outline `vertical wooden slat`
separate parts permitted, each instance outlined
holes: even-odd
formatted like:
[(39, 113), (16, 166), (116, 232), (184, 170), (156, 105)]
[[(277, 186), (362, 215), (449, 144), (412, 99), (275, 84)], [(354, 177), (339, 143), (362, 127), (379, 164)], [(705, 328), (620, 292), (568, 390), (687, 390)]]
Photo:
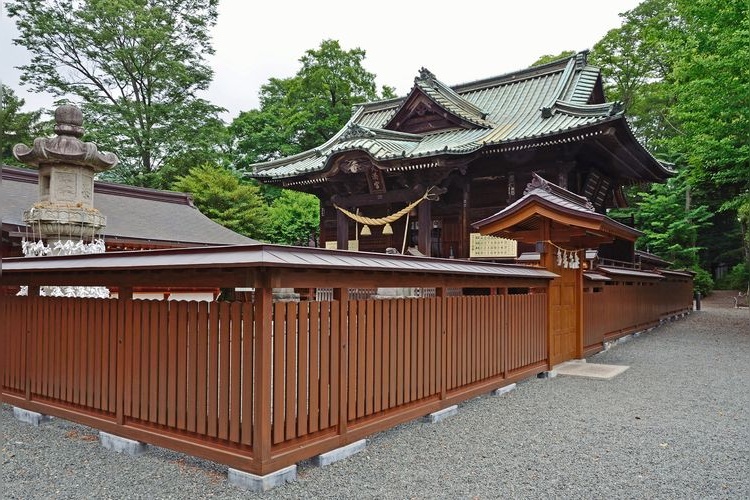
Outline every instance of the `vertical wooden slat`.
[(297, 410), (296, 414), (297, 418), (297, 436), (300, 437), (306, 435), (308, 431), (308, 418), (309, 413), (308, 404), (308, 381), (310, 380), (309, 373), (310, 369), (309, 364), (309, 353), (310, 349), (309, 342), (309, 308), (307, 302), (295, 302), (293, 309), (296, 313), (297, 321), (297, 361)]
[(159, 330), (160, 314), (160, 300), (149, 304), (150, 313), (149, 316), (149, 360), (148, 364), (149, 368), (148, 413), (148, 420), (153, 423), (158, 423), (159, 397), (159, 361), (160, 357), (159, 346), (161, 337), (167, 333)]
[(321, 374), (320, 359), (321, 346), (320, 345), (320, 314), (321, 310), (319, 302), (310, 302), (308, 306), (310, 341), (310, 358), (309, 407), (309, 430), (311, 433), (315, 432), (319, 429), (320, 409), (319, 395), (321, 390), (320, 383)]
[(241, 367), (242, 351), (241, 336), (242, 332), (241, 327), (241, 303), (235, 302), (230, 306), (231, 314), (230, 361), (230, 388), (229, 439), (233, 442), (240, 442), (241, 405)]
[(375, 385), (373, 393), (373, 411), (378, 412), (382, 409), (383, 389), (384, 386), (383, 381), (383, 300), (375, 301), (375, 305), (375, 356)]
[(430, 376), (430, 385), (429, 390), (430, 395), (438, 394), (440, 390), (439, 385), (440, 357), (440, 351), (439, 312), (439, 305), (437, 297), (432, 297), (430, 304), (430, 337), (431, 345), (430, 366), (429, 370)]
[(218, 438), (228, 440), (229, 430), (229, 401), (230, 379), (230, 329), (231, 325), (230, 312), (230, 304), (227, 302), (219, 302), (219, 367), (218, 400), (219, 404), (218, 409)]
[(366, 315), (367, 317), (365, 335), (365, 402), (365, 410), (364, 414), (369, 415), (373, 412), (375, 378), (375, 369), (374, 367), (377, 362), (375, 352), (374, 309), (374, 301), (369, 299), (366, 303)]
[[(255, 318), (253, 308), (253, 303), (246, 302), (242, 304), (242, 379), (241, 442), (245, 445), (251, 445), (253, 437), (253, 403), (255, 396), (254, 378), (255, 360), (253, 355)], [(201, 330), (199, 327), (198, 336), (199, 359), (198, 364), (199, 368), (198, 397), (198, 432), (202, 432), (203, 423), (200, 416), (206, 417), (204, 409), (205, 402), (205, 389), (200, 380), (201, 374), (200, 368), (201, 364), (201, 355), (202, 337)], [(199, 315), (199, 326), (204, 324)], [(205, 349), (202, 354), (205, 358)]]
[(159, 325), (158, 329), (159, 333), (158, 368), (158, 399), (157, 422), (162, 425), (167, 425), (169, 414), (169, 403), (171, 400), (169, 396), (171, 381), (169, 377), (170, 373), (170, 345), (171, 329), (169, 312), (170, 306), (169, 301), (160, 301), (158, 308)]
[(137, 300), (133, 302), (132, 323), (132, 341), (130, 345), (132, 354), (131, 359), (131, 383), (129, 392), (131, 399), (131, 405), (126, 407), (127, 415), (136, 418), (140, 418), (140, 396), (142, 344), (142, 328), (143, 300)]
[(187, 397), (186, 402), (187, 408), (187, 430), (195, 433), (198, 410), (197, 404), (198, 390), (198, 325), (199, 307), (197, 301), (192, 301), (187, 303), (188, 314), (187, 315), (188, 324), (187, 361)]
[(365, 389), (366, 381), (366, 371), (367, 363), (366, 354), (367, 332), (367, 305), (365, 300), (359, 300), (357, 303), (357, 346), (356, 372), (356, 415), (358, 418), (364, 416), (365, 412), (366, 393)]
[(357, 367), (358, 357), (358, 321), (362, 321), (363, 318), (358, 317), (358, 305), (359, 301), (350, 301), (348, 308), (348, 377), (345, 384), (348, 389), (348, 419), (353, 421), (356, 417), (357, 403), (358, 396), (357, 391), (357, 379), (358, 371)]
[(123, 416), (131, 416), (132, 402), (133, 368), (132, 367), (133, 359), (134, 325), (133, 321), (134, 307), (134, 300), (125, 299), (126, 306), (124, 314), (124, 341), (122, 342), (124, 351), (124, 371), (123, 375), (124, 379)]
[(275, 445), (284, 441), (284, 409), (285, 377), (286, 373), (284, 360), (285, 354), (285, 343), (286, 339), (285, 330), (285, 312), (286, 310), (284, 302), (278, 302), (273, 305), (274, 314), (273, 319), (274, 332), (273, 349), (273, 442)]
[(208, 355), (207, 368), (208, 373), (207, 420), (207, 434), (211, 437), (218, 437), (219, 377), (219, 330), (220, 302), (212, 302), (209, 307)]
[(120, 366), (120, 360), (118, 356), (121, 335), (121, 320), (119, 316), (122, 310), (119, 304), (119, 299), (110, 301), (109, 314), (109, 326), (110, 330), (109, 341), (109, 364), (110, 368), (109, 375), (109, 386), (108, 390), (109, 400), (109, 411), (115, 413), (117, 412), (118, 399), (122, 399), (118, 395), (118, 377)]
[(421, 400), (424, 396), (424, 387), (425, 383), (424, 370), (424, 366), (426, 346), (425, 315), (424, 305), (425, 307), (425, 299), (413, 299), (415, 310), (416, 330), (415, 328), (416, 338), (416, 390), (416, 398)]
[(207, 434), (207, 398), (209, 374), (208, 373), (208, 324), (209, 304), (202, 300), (198, 305), (197, 344), (197, 396), (196, 405), (197, 411), (196, 432), (200, 434)]
[(186, 413), (187, 383), (187, 354), (188, 332), (188, 304), (184, 301), (176, 301), (178, 313), (175, 319), (178, 321), (177, 330), (177, 371), (176, 404), (176, 425), (178, 429), (185, 430), (187, 426)]
[(389, 369), (390, 385), (388, 393), (388, 407), (396, 407), (396, 403), (398, 388), (398, 379), (397, 375), (398, 367), (398, 352), (402, 351), (398, 342), (398, 308), (396, 299), (387, 300), (388, 306), (389, 329), (390, 345), (390, 364)]
[(378, 338), (376, 347), (380, 349), (379, 357), (379, 361), (376, 367), (376, 379), (380, 388), (375, 393), (375, 412), (388, 408), (388, 390), (390, 386), (389, 368), (390, 366), (390, 335), (389, 330), (390, 324), (388, 314), (388, 310), (389, 302), (380, 299), (376, 305), (376, 333)]
[[(101, 409), (106, 412), (111, 411), (109, 404), (109, 383), (111, 376), (111, 369), (109, 353), (111, 348), (110, 313), (112, 300), (107, 299), (102, 301), (101, 316), (101, 330), (100, 334), (102, 341), (101, 345), (100, 358), (101, 377), (100, 382), (100, 401)], [(63, 317), (65, 308), (62, 308), (59, 325), (64, 325)], [(62, 349), (60, 349), (59, 353), (62, 354)], [(63, 375), (61, 370), (60, 375)]]
[[(102, 315), (103, 301), (98, 299), (93, 302), (94, 309), (93, 332), (93, 349), (92, 353), (93, 361), (92, 367), (93, 372), (91, 392), (92, 394), (92, 407), (98, 410), (102, 410), (101, 397), (102, 371), (102, 363), (101, 353), (103, 344), (102, 339), (105, 334), (105, 330), (102, 326)], [(53, 321), (55, 326), (55, 337), (57, 340), (58, 334), (59, 317), (56, 310)], [(58, 351), (54, 351), (56, 358)], [(57, 301), (58, 306), (60, 301)]]
[(138, 392), (140, 399), (140, 413), (139, 418), (148, 422), (149, 414), (148, 408), (149, 400), (149, 381), (151, 339), (152, 332), (150, 328), (151, 322), (151, 312), (153, 301), (142, 301), (141, 327), (142, 331), (142, 352), (140, 362), (141, 377)]
[(87, 340), (86, 345), (87, 349), (86, 364), (86, 387), (85, 392), (86, 394), (85, 403), (89, 408), (93, 406), (94, 396), (93, 390), (94, 382), (95, 350), (95, 338), (98, 333), (95, 322), (95, 317), (96, 313), (95, 309), (96, 299), (83, 299), (84, 305), (88, 310), (87, 333)]
[(285, 411), (286, 415), (285, 428), (285, 439), (292, 439), (296, 436), (295, 432), (296, 422), (296, 393), (299, 389), (296, 385), (296, 371), (298, 367), (298, 363), (296, 358), (297, 342), (297, 337), (296, 304), (288, 301), (286, 305), (285, 315), (287, 327), (286, 346), (286, 404)]
[(180, 317), (179, 313), (178, 302), (166, 302), (169, 306), (168, 315), (168, 347), (167, 351), (168, 355), (167, 388), (167, 425), (171, 427), (176, 427), (177, 423), (177, 416), (178, 366), (178, 348), (179, 326)]
[(407, 388), (408, 384), (408, 378), (406, 375), (408, 372), (408, 339), (405, 338), (405, 327), (407, 319), (405, 300), (397, 300), (398, 319), (397, 324), (397, 350), (398, 354), (397, 365), (397, 405), (403, 404), (408, 398)]
[(335, 318), (333, 310), (334, 303), (330, 302), (316, 303), (320, 310), (320, 394), (319, 398), (320, 414), (320, 429), (326, 429), (329, 425), (329, 416), (333, 409), (331, 402), (331, 398), (338, 400), (333, 386), (329, 387), (330, 381), (329, 375), (333, 375), (333, 378), (338, 378), (338, 374), (334, 369), (334, 359), (337, 353), (337, 344), (334, 343), (331, 320), (331, 316)]

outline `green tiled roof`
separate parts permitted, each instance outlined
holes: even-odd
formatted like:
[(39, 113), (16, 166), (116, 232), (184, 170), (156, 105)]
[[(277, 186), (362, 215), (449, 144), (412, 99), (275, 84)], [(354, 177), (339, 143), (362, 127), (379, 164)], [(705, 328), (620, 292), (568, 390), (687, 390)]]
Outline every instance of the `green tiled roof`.
[(425, 69), (421, 70), (409, 95), (420, 92), (445, 111), (471, 125), (466, 128), (455, 127), (421, 134), (406, 134), (392, 130), (390, 122), (409, 97), (363, 104), (357, 107), (347, 125), (326, 143), (313, 150), (289, 157), (253, 165), (252, 177), (262, 180), (283, 180), (328, 170), (332, 157), (346, 151), (362, 151), (377, 161), (400, 159), (415, 160), (441, 154), (467, 154), (488, 146), (525, 141), (573, 131), (615, 119), (623, 119), (619, 103), (591, 103), (599, 80), (599, 70), (587, 64), (585, 51), (569, 58), (501, 76), (449, 87)]

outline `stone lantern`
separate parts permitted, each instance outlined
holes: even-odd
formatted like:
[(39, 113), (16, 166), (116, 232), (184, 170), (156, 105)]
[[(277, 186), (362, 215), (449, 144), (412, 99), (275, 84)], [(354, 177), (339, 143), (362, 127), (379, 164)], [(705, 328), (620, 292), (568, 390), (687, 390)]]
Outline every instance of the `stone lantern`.
[[(84, 130), (82, 126), (83, 118), (80, 109), (72, 105), (62, 105), (55, 112), (55, 138), (36, 138), (32, 148), (18, 143), (13, 149), (14, 155), (20, 162), (39, 169), (39, 197), (37, 203), (24, 212), (24, 219), (36, 237), (48, 242), (68, 242), (91, 240), (106, 226), (106, 218), (94, 206), (94, 174), (112, 168), (119, 160), (113, 153), (99, 153), (95, 144), (81, 141)], [(94, 253), (73, 251), (59, 252), (52, 250), (48, 252), (39, 252), (35, 254), (60, 253)]]
[[(34, 236), (34, 241), (22, 240), (22, 250), (26, 257), (104, 253), (105, 245), (102, 239), (94, 239), (106, 225), (106, 218), (94, 206), (94, 175), (111, 168), (119, 161), (113, 153), (99, 153), (95, 144), (81, 141), (84, 130), (82, 126), (83, 118), (80, 109), (72, 105), (63, 105), (55, 110), (55, 138), (36, 138), (31, 148), (23, 144), (16, 144), (13, 149), (14, 156), (21, 162), (39, 170), (39, 200), (23, 214), (24, 220), (31, 229)], [(59, 286), (44, 286), (39, 289), (39, 295), (52, 296), (108, 298), (110, 294), (106, 287)], [(29, 289), (23, 286), (18, 295), (26, 295)]]

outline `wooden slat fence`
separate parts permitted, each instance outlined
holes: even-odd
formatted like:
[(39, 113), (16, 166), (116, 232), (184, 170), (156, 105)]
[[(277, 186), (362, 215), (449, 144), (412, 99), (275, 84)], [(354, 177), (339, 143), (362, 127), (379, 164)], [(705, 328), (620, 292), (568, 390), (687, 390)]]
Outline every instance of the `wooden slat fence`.
[(587, 282), (584, 295), (584, 341), (585, 351), (589, 353), (601, 349), (604, 342), (614, 340), (625, 335), (657, 325), (666, 318), (692, 309), (693, 284), (691, 279), (668, 278), (661, 281), (639, 281)]
[(407, 299), (286, 302), (272, 303), (270, 392), (271, 396), (270, 448), (265, 464), (260, 461), (253, 446), (254, 402), (261, 389), (255, 385), (256, 320), (253, 302), (198, 302), (22, 297), (5, 297), (0, 314), (3, 323), (2, 396), (9, 403), (91, 425), (106, 431), (194, 454), (252, 472), (265, 473), (392, 426), (546, 369), (546, 294), (445, 297)]

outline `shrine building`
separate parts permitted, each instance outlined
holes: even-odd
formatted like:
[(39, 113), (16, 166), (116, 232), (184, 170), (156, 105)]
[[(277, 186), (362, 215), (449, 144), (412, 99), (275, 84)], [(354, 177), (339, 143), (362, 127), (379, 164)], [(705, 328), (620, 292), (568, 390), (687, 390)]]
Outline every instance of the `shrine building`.
[[(568, 58), (495, 77), (448, 87), (427, 69), (421, 69), (408, 96), (356, 106), (348, 123), (329, 141), (312, 150), (289, 157), (253, 165), (251, 176), (261, 182), (316, 195), (321, 203), (320, 246), (366, 251), (421, 254), (434, 257), (502, 259), (535, 250), (535, 246), (520, 240), (518, 244), (479, 234), (472, 224), (493, 215), (519, 199), (534, 174), (590, 202), (593, 212), (605, 214), (607, 209), (626, 206), (623, 188), (629, 185), (665, 181), (674, 171), (653, 157), (634, 136), (619, 102), (606, 102), (600, 70), (588, 63), (586, 50)], [(636, 258), (632, 239), (600, 238), (599, 257), (631, 262)]]

